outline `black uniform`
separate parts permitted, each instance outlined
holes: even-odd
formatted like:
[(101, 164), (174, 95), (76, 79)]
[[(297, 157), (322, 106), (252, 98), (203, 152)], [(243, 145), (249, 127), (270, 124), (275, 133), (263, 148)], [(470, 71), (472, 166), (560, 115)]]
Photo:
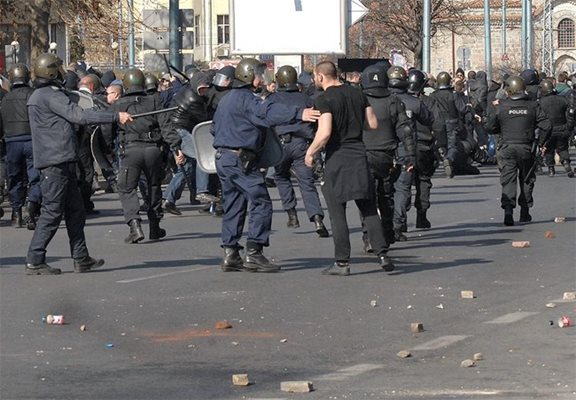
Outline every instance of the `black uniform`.
[[(410, 117), (416, 124), (416, 148), (415, 169), (411, 172), (403, 170), (395, 185), (396, 190), (394, 202), (394, 228), (396, 232), (403, 230), (407, 223), (407, 213), (410, 209), (411, 203), (411, 187), (413, 183), (416, 187), (416, 195), (414, 204), (418, 213), (417, 228), (430, 228), (423, 222), (426, 218), (426, 212), (430, 206), (430, 191), (432, 186), (431, 179), (435, 169), (434, 137), (431, 130), (434, 120), (434, 115), (420, 98), (403, 92), (399, 97), (403, 102)], [(431, 99), (425, 98), (431, 103)]]
[(34, 166), (40, 171), (41, 179), (42, 204), (41, 213), (27, 254), (27, 272), (34, 273), (35, 266), (45, 265), (46, 248), (58, 229), (61, 221), (64, 216), (70, 244), (71, 255), (77, 262), (89, 259), (84, 233), (85, 212), (81, 196), (78, 188), (76, 171), (77, 155), (77, 135), (73, 124), (112, 123), (118, 120), (118, 113), (83, 110), (71, 101), (59, 86), (44, 86), (35, 90), (28, 102), (28, 109), (33, 146)]
[[(376, 88), (363, 90), (378, 119), (378, 128), (374, 131), (363, 131), (363, 141), (366, 147), (368, 163), (375, 182), (377, 204), (387, 245), (395, 241), (394, 228), (395, 191), (394, 184), (398, 176), (395, 172), (394, 164), (397, 150), (404, 155), (398, 164), (405, 165), (414, 163), (414, 133), (403, 103), (399, 97), (391, 93), (391, 89)], [(364, 241), (367, 245), (367, 233), (364, 228)], [(408, 148), (409, 160), (405, 159), (406, 148)]]
[(569, 173), (572, 172), (570, 165), (570, 155), (568, 150), (570, 135), (574, 124), (572, 111), (569, 103), (569, 99), (563, 96), (559, 96), (554, 92), (544, 95), (540, 99), (540, 106), (550, 120), (552, 127), (552, 133), (546, 145), (545, 160), (547, 166), (553, 170), (555, 163), (554, 156), (556, 151), (560, 157), (561, 162)]
[[(497, 105), (493, 114), (488, 117), (485, 126), (489, 131), (502, 136), (499, 142), (498, 155), (501, 175), (500, 180), (502, 187), (501, 205), (507, 215), (511, 215), (516, 205), (517, 184), (521, 189), (517, 200), (522, 209), (521, 222), (528, 222), (531, 218), (528, 213), (528, 209), (533, 206), (533, 199), (532, 194), (536, 177), (534, 170), (536, 144), (543, 145), (546, 141), (551, 131), (552, 126), (547, 116), (536, 102), (519, 95), (520, 98), (503, 100)], [(536, 128), (540, 128), (540, 135), (538, 139), (534, 138)]]
[[(159, 222), (163, 215), (161, 203), (162, 199), (161, 184), (163, 173), (163, 144), (165, 140), (174, 152), (180, 148), (181, 139), (170, 127), (170, 117), (167, 112), (135, 119), (133, 123), (126, 125), (119, 125), (117, 131), (120, 147), (120, 165), (118, 177), (118, 190), (123, 209), (125, 220), (131, 227), (135, 220), (139, 226), (141, 219), (138, 214), (140, 207), (137, 192), (138, 183), (141, 173), (145, 175), (148, 185), (147, 202), (149, 206), (147, 213), (150, 226), (150, 238), (154, 240), (166, 235), (159, 227)], [(111, 105), (110, 111), (123, 111), (136, 114), (162, 109), (161, 99), (157, 96), (147, 96), (144, 91), (129, 93)], [(129, 236), (126, 242), (135, 242), (142, 239), (134, 240)]]
[(434, 114), (435, 120), (433, 128), (437, 141), (437, 145), (441, 154), (451, 163), (455, 161), (456, 153), (456, 147), (458, 132), (462, 125), (467, 108), (464, 96), (461, 94), (454, 93), (452, 88), (438, 89), (429, 96), (434, 100)]
[[(26, 181), (29, 185), (28, 196), (29, 202), (35, 203), (28, 208), (38, 211), (41, 203), (40, 178), (39, 171), (33, 167), (32, 139), (27, 106), (28, 101), (34, 90), (26, 84), (13, 85), (12, 90), (3, 97), (0, 105), (2, 126), (0, 132), (6, 144), (6, 154), (8, 181), (8, 189), (13, 216), (17, 215), (18, 222), (16, 226), (20, 227), (22, 222), (22, 208), (25, 204), (27, 192), (26, 187)], [(36, 214), (31, 216), (36, 219)], [(29, 227), (33, 228), (32, 222)]]

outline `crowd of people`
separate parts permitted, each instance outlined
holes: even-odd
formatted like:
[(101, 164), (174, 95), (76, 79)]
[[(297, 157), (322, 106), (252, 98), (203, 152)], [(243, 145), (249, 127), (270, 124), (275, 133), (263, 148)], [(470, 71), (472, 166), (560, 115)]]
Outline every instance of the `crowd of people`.
[[(550, 177), (555, 176), (556, 154), (568, 177), (574, 177), (568, 150), (575, 131), (576, 89), (566, 72), (553, 79), (531, 69), (490, 82), (483, 71), (457, 71), (454, 77), (444, 71), (433, 77), (416, 69), (406, 70), (383, 59), (359, 72), (343, 75), (332, 61), (319, 62), (312, 71), (299, 73), (287, 64), (271, 74), (266, 65), (251, 57), (217, 70), (168, 71), (160, 77), (132, 67), (117, 77), (113, 71), (99, 72), (78, 61), (65, 70), (58, 56), (46, 52), (35, 59), (31, 68), (19, 63), (9, 69), (10, 90), (0, 89), (0, 126), (3, 159), (2, 192), (7, 191), (13, 227), (34, 230), (26, 258), (25, 272), (30, 275), (57, 275), (62, 271), (46, 263), (46, 250), (64, 218), (76, 273), (90, 272), (105, 262), (89, 255), (84, 232), (86, 216), (98, 214), (91, 199), (100, 180), (108, 192), (117, 192), (128, 229), (125, 242), (132, 245), (146, 239), (141, 216), (148, 215), (148, 240), (159, 241), (168, 234), (160, 225), (164, 213), (183, 215), (177, 204), (188, 184), (190, 204), (203, 206), (201, 210), (222, 217), (221, 245), (223, 252), (221, 271), (275, 272), (282, 269), (262, 253), (270, 243), (272, 215), (271, 182), (277, 187), (290, 230), (300, 226), (292, 177), (298, 184), (307, 217), (319, 238), (330, 237), (318, 191), (318, 180), (326, 202), (334, 246), (334, 262), (321, 272), (326, 275), (350, 275), (350, 238), (345, 205), (353, 200), (358, 208), (363, 229), (364, 250), (375, 255), (382, 270), (393, 271), (395, 266), (388, 253), (391, 244), (407, 240), (407, 214), (413, 204), (416, 211), (416, 229), (430, 229), (428, 215), (433, 174), (440, 165), (446, 176), (477, 174), (481, 164), (496, 163), (500, 171), (505, 226), (515, 225), (514, 209), (520, 205), (519, 223), (530, 223), (535, 177), (545, 163)], [(193, 137), (194, 127), (211, 120), (215, 169), (212, 174), (198, 164), (201, 151)], [(248, 220), (244, 257), (241, 241)], [(417, 192), (412, 203), (412, 186)]]

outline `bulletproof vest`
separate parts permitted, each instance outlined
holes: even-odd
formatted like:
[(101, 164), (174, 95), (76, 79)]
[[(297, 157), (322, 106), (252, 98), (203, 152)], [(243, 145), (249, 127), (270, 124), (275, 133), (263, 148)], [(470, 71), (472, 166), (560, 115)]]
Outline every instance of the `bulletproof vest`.
[(564, 97), (559, 96), (555, 94), (550, 94), (540, 98), (540, 106), (552, 123), (553, 129), (557, 128), (563, 129), (567, 123), (566, 116), (566, 111), (568, 107), (568, 103)]
[(510, 144), (532, 144), (535, 138), (536, 121), (538, 104), (534, 101), (527, 99), (512, 100), (511, 98), (500, 102), (498, 109), (498, 119), (503, 143)]
[(173, 98), (173, 104), (179, 107), (172, 115), (171, 121), (174, 127), (185, 129), (191, 132), (198, 123), (206, 121), (208, 118), (205, 99), (199, 95), (188, 85), (179, 90)]
[(399, 102), (401, 101), (395, 96), (389, 95), (385, 97), (375, 97), (367, 95), (367, 98), (377, 117), (378, 122), (378, 126), (376, 130), (364, 131), (363, 136), (363, 141), (367, 150), (394, 150), (397, 148), (399, 139), (396, 134), (395, 129), (395, 124), (396, 116), (400, 107)]
[(27, 105), (28, 100), (34, 90), (28, 86), (15, 87), (11, 92), (7, 93), (2, 100), (1, 115), (6, 138), (7, 137), (16, 136), (27, 134), (31, 134)]
[[(119, 126), (120, 141), (124, 143), (139, 142), (152, 143), (156, 143), (162, 140), (161, 131), (155, 115), (135, 118), (133, 122)], [(159, 96), (149, 96), (139, 93), (124, 96), (114, 103), (114, 108), (119, 111), (135, 114), (143, 113), (161, 109)]]

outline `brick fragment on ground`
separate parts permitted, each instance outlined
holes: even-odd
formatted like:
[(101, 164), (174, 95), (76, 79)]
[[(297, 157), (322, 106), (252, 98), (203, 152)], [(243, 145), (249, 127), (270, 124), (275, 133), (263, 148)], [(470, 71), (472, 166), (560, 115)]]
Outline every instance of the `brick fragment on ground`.
[(215, 327), (215, 329), (231, 329), (232, 327), (232, 326), (228, 321), (224, 320), (216, 322)]
[(476, 361), (480, 361), (484, 359), (483, 354), (481, 353), (475, 353), (473, 357), (473, 360)]
[(474, 361), (470, 359), (466, 359), (461, 362), (461, 367), (463, 368), (467, 368), (474, 367), (476, 365)]
[(250, 384), (248, 376), (248, 374), (234, 374), (233, 376), (232, 374), (232, 379), (233, 385), (240, 386), (247, 386)]
[(461, 293), (461, 298), (466, 299), (471, 299), (475, 298), (474, 292), (470, 290), (462, 290)]
[(512, 247), (519, 248), (525, 248), (530, 247), (530, 241), (513, 241), (512, 243)]
[(548, 239), (555, 239), (556, 237), (557, 236), (553, 233), (555, 232), (549, 231), (545, 231), (544, 236)]
[(416, 323), (411, 323), (411, 332), (414, 333), (419, 333), (424, 331), (424, 329), (423, 324), (419, 322), (414, 322)]
[(565, 223), (566, 220), (565, 217), (555, 217), (554, 222), (557, 223)]
[(281, 391), (285, 392), (298, 393), (305, 393), (313, 391), (313, 386), (312, 382), (308, 381), (285, 381), (281, 383)]
[(401, 358), (407, 358), (411, 357), (411, 355), (410, 351), (406, 350), (402, 350), (397, 353), (397, 356)]
[(576, 300), (576, 292), (564, 292), (563, 296), (563, 300)]

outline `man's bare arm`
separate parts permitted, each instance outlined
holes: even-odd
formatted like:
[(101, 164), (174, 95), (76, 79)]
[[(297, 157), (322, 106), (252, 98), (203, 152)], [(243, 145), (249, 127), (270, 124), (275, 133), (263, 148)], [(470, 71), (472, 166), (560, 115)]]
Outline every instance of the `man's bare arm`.
[(307, 150), (305, 158), (305, 162), (308, 167), (312, 167), (314, 158), (315, 155), (324, 148), (328, 141), (331, 135), (332, 129), (332, 113), (323, 113), (318, 121), (318, 129), (316, 133), (315, 137), (313, 141)]

